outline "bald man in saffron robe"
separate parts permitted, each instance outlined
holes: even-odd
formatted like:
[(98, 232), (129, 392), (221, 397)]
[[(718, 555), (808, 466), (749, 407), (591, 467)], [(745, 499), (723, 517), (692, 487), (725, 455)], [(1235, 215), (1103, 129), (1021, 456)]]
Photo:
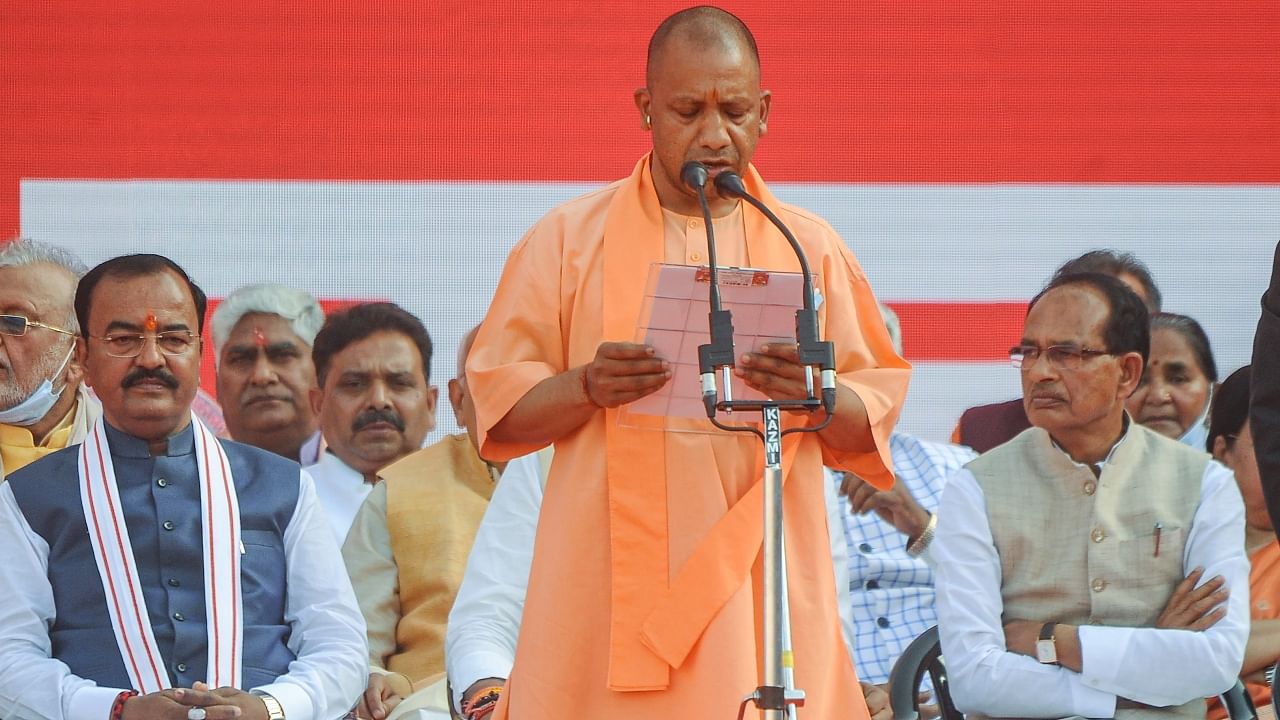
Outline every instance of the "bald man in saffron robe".
[[(734, 15), (712, 8), (693, 8), (663, 21), (650, 43), (645, 87), (634, 94), (642, 127), (653, 135), (653, 150), (639, 161), (630, 177), (553, 209), (514, 247), (466, 367), (476, 403), (481, 455), (494, 462), (555, 445), (556, 452), (546, 487), (515, 664), (493, 717), (527, 720), (573, 717), (624, 720), (690, 716), (733, 717), (742, 698), (761, 684), (762, 447), (752, 434), (715, 432), (706, 420), (698, 432), (655, 431), (618, 422), (622, 407), (668, 384), (672, 366), (649, 346), (632, 343), (652, 263), (702, 265), (707, 241), (696, 196), (679, 181), (683, 163), (701, 160), (714, 175), (731, 169), (788, 224), (808, 254), (823, 301), (818, 309), (823, 336), (834, 341), (839, 382), (836, 415), (821, 433), (788, 434), (782, 442), (790, 603), (797, 686), (806, 691), (808, 718), (867, 718), (866, 705), (841, 639), (823, 498), (823, 464), (848, 470), (884, 489), (892, 484), (889, 436), (905, 395), (910, 368), (893, 350), (869, 285), (855, 258), (825, 220), (774, 199), (749, 160), (765, 131), (771, 96), (760, 88), (758, 52), (749, 31)], [(708, 186), (720, 265), (797, 272), (799, 265), (782, 235), (760, 214)], [(795, 345), (772, 344), (741, 355), (735, 371), (744, 382), (772, 398), (803, 398), (807, 369), (796, 363)], [(826, 417), (821, 413), (784, 415), (784, 428), (819, 423)]]

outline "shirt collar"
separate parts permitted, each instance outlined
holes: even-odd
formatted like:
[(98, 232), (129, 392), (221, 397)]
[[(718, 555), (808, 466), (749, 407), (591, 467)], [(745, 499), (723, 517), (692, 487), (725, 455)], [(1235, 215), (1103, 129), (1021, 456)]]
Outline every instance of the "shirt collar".
[(332, 447), (326, 447), (320, 455), (319, 462), (315, 465), (322, 468), (321, 472), (340, 478), (354, 479), (361, 483), (366, 482), (362, 473), (348, 465), (333, 451)]
[(1122, 433), (1104, 459), (1095, 464), (1083, 463), (1077, 461), (1069, 455), (1065, 449), (1050, 435), (1050, 440), (1054, 448), (1061, 452), (1071, 463), (1079, 467), (1088, 469), (1099, 476), (1102, 471), (1111, 461), (1128, 436), (1131, 425), (1131, 418), (1126, 410), (1122, 417)]
[[(130, 458), (148, 459), (153, 457), (148, 441), (134, 436), (116, 428), (104, 420), (104, 425), (110, 451), (113, 455)], [(171, 457), (190, 455), (194, 454), (194, 438), (193, 425), (189, 422), (184, 428), (168, 438), (167, 450), (164, 454)]]

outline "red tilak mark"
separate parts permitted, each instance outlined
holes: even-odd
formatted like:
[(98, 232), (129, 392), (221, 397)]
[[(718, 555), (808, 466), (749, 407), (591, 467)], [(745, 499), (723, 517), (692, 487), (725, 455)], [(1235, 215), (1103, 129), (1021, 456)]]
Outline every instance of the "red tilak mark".
[(158, 327), (158, 323), (154, 313), (148, 313), (144, 323), (144, 330), (155, 333)]
[(268, 342), (266, 337), (260, 328), (254, 326), (253, 333), (255, 344), (260, 348), (266, 348)]

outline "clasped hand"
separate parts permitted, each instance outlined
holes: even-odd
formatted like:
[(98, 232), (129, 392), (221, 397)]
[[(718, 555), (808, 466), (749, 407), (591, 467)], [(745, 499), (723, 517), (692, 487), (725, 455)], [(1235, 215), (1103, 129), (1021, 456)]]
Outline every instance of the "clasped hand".
[(190, 688), (176, 688), (133, 697), (126, 701), (123, 708), (122, 720), (187, 720), (189, 711), (194, 708), (204, 708), (206, 720), (234, 720), (241, 717), (247, 720), (267, 720), (269, 716), (265, 703), (258, 697), (247, 692), (228, 687), (211, 690), (205, 683), (197, 682)]

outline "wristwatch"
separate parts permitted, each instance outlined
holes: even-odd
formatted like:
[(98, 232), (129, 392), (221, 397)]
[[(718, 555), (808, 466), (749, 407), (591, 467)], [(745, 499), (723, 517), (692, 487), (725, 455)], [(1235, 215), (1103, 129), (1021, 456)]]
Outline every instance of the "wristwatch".
[(285, 714), (283, 708), (278, 700), (274, 697), (264, 692), (256, 691), (251, 691), (251, 693), (263, 701), (268, 712), (268, 716), (269, 720), (285, 720)]
[(909, 542), (906, 551), (909, 556), (914, 557), (918, 557), (923, 554), (933, 540), (936, 531), (937, 521), (937, 515), (931, 513), (928, 521), (924, 529), (919, 536)]
[(1057, 623), (1052, 622), (1048, 622), (1043, 625), (1036, 643), (1036, 657), (1039, 662), (1045, 664), (1058, 664), (1058, 659), (1054, 634)]

